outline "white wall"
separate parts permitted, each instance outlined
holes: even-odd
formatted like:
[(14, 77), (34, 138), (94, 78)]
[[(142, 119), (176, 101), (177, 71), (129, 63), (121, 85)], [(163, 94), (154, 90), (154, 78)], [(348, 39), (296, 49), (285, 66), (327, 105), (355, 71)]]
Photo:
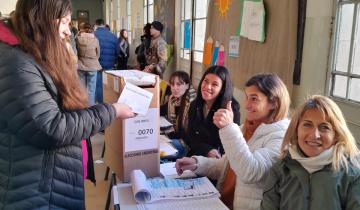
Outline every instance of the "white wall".
[(2, 14), (3, 15), (8, 15), (11, 11), (15, 10), (15, 8), (17, 0), (0, 0), (0, 6), (1, 4), (0, 11)]
[[(335, 4), (336, 0), (307, 0), (307, 9), (305, 31), (301, 77), (301, 84), (298, 86), (294, 86), (292, 97), (293, 106), (295, 107), (304, 101), (307, 96), (314, 94), (318, 94), (327, 95), (329, 91), (330, 65), (330, 56), (332, 40), (332, 36), (331, 32), (333, 29), (332, 21), (335, 15)], [(360, 144), (360, 119), (359, 104), (344, 102), (334, 99), (341, 109), (346, 119), (348, 125), (355, 138)]]

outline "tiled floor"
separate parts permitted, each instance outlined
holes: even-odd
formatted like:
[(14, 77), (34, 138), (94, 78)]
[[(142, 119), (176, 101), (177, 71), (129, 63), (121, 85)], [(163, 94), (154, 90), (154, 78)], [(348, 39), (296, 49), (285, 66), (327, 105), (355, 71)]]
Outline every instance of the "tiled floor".
[[(86, 210), (101, 210), (105, 209), (106, 199), (110, 181), (104, 181), (105, 171), (106, 171), (106, 167), (105, 163), (94, 163), (95, 171), (96, 183), (96, 187), (91, 181), (85, 181), (85, 192)], [(101, 158), (101, 154), (104, 141), (104, 137), (102, 134), (98, 134), (91, 138), (92, 142), (93, 150), (93, 155), (94, 161), (99, 160), (104, 160)]]

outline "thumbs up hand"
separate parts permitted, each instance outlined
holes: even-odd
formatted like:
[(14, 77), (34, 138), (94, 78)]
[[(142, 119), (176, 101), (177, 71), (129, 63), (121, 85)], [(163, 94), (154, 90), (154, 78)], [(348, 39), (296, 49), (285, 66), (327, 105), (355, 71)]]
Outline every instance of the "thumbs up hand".
[(230, 124), (233, 123), (233, 113), (231, 103), (233, 102), (229, 101), (228, 102), (226, 106), (226, 109), (218, 109), (214, 114), (213, 121), (216, 126), (220, 129), (225, 127)]

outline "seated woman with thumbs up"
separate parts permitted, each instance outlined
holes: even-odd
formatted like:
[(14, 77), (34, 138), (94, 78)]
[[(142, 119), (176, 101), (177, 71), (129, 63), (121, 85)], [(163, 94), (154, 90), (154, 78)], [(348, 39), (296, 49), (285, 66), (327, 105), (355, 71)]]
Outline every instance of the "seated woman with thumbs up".
[(188, 116), (188, 129), (184, 137), (185, 142), (189, 147), (188, 155), (200, 155), (208, 157), (219, 158), (225, 153), (219, 137), (219, 129), (213, 122), (214, 113), (221, 108), (225, 108), (228, 101), (232, 101), (233, 117), (232, 122), (240, 125), (240, 106), (233, 96), (233, 89), (232, 84), (228, 70), (223, 66), (211, 66), (206, 71), (200, 81), (196, 98), (190, 105)]
[(215, 125), (219, 128), (219, 135), (226, 154), (220, 159), (208, 158), (201, 156), (193, 156), (189, 158), (178, 159), (176, 163), (176, 168), (179, 175), (185, 170), (191, 170), (200, 175), (207, 176), (213, 179), (217, 179), (217, 187), (220, 192), (222, 201), (231, 209), (259, 209), (264, 187), (264, 180), (270, 168), (280, 155), (280, 149), (282, 141), (289, 123), (287, 118), (290, 102), (289, 94), (285, 85), (278, 76), (269, 74), (260, 74), (254, 76), (248, 80), (245, 86), (245, 99), (244, 103), (247, 116), (243, 125), (240, 127), (233, 122), (233, 111), (231, 107), (231, 102), (228, 102), (225, 109), (220, 109), (214, 114), (213, 121)]

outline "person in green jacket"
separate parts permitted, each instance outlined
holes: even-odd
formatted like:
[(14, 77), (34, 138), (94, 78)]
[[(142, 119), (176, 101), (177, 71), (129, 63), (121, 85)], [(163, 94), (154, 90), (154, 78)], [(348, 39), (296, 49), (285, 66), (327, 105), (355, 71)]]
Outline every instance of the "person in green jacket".
[(355, 140), (348, 128), (345, 120), (341, 111), (334, 101), (324, 96), (314, 95), (296, 110), (285, 135), (281, 150), (281, 160), (272, 167), (266, 181), (261, 208), (263, 210), (271, 210), (275, 209), (280, 210), (305, 210), (309, 209), (314, 210), (350, 210), (360, 209), (360, 174), (359, 149), (357, 148)]

